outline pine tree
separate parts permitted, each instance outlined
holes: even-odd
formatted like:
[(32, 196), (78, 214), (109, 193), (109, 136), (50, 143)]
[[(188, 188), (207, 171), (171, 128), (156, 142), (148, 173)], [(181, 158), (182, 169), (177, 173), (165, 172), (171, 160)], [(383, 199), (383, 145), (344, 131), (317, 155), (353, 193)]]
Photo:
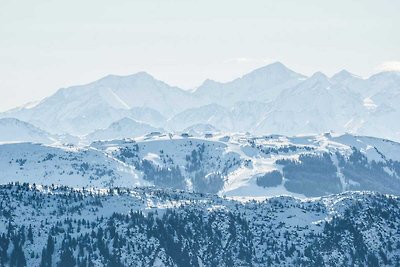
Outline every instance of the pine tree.
[(22, 267), (26, 266), (26, 261), (24, 253), (21, 246), (18, 241), (15, 241), (14, 244), (14, 248), (11, 254), (10, 261), (10, 267)]
[(46, 267), (48, 266), (47, 255), (46, 250), (47, 252), (46, 248), (43, 248), (42, 253), (40, 265), (40, 267)]
[(7, 252), (9, 245), (10, 242), (8, 237), (3, 233), (0, 238), (0, 262), (1, 266), (5, 266), (3, 265), (8, 261), (8, 257)]
[(33, 243), (33, 236), (32, 227), (33, 226), (29, 225), (27, 237), (30, 242)]
[(46, 249), (45, 256), (46, 266), (52, 267), (52, 256), (54, 252), (54, 240), (52, 236), (50, 234), (48, 237)]
[(75, 265), (76, 261), (72, 252), (70, 248), (67, 248), (62, 251), (60, 256), (60, 260), (58, 264), (58, 267), (75, 267)]

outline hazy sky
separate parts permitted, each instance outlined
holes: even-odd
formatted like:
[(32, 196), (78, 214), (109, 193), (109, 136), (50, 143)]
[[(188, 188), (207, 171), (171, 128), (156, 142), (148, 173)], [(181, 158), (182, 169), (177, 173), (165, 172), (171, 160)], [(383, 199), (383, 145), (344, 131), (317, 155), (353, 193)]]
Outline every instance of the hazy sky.
[(383, 68), (400, 69), (400, 0), (377, 0), (293, 1), (283, 0), (237, 1), (145, 0), (141, 1), (129, 0), (83, 0), (54, 1), (50, 0), (0, 0), (0, 110), (5, 110), (29, 101), (38, 100), (49, 95), (62, 87), (90, 82), (108, 74), (130, 74), (140, 71), (146, 71), (167, 83), (185, 88), (197, 87), (206, 78), (225, 81), (235, 78), (253, 69), (279, 60), (292, 69), (307, 75), (320, 70), (330, 75), (344, 68), (359, 75), (367, 76)]

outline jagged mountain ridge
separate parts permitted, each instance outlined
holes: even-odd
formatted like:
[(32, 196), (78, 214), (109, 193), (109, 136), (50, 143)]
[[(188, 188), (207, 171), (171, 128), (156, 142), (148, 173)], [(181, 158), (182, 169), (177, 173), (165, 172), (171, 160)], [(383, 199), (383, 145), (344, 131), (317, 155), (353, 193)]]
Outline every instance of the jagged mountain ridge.
[(217, 135), (207, 134), (203, 137), (185, 137), (157, 132), (135, 139), (97, 141), (86, 147), (66, 146), (54, 146), (25, 143), (0, 145), (0, 166), (2, 170), (0, 177), (1, 182), (24, 182), (46, 184), (60, 184), (75, 187), (94, 186), (104, 188), (115, 186), (129, 187), (155, 185), (160, 188), (170, 188), (238, 197), (263, 198), (268, 196), (287, 195), (302, 197), (310, 197), (343, 192), (349, 190), (368, 190), (399, 195), (400, 189), (400, 144), (383, 139), (349, 135), (336, 136), (331, 134), (297, 137), (287, 137), (278, 135), (257, 137), (246, 135)]
[(104, 129), (114, 122), (125, 117), (168, 130), (181, 131), (195, 124), (209, 124), (218, 129), (230, 132), (249, 132), (259, 134), (272, 134), (276, 133), (288, 135), (313, 134), (330, 131), (375, 136), (400, 141), (400, 127), (396, 120), (399, 115), (400, 97), (400, 72), (382, 72), (365, 79), (356, 76), (346, 71), (342, 71), (330, 78), (319, 72), (309, 77), (295, 73), (280, 63), (275, 63), (256, 70), (242, 77), (226, 83), (221, 83), (208, 80), (196, 90), (189, 92), (166, 84), (145, 73), (140, 73), (128, 76), (119, 76), (111, 75), (90, 84), (61, 89), (56, 93), (36, 105), (16, 109), (0, 114), (0, 117), (14, 117), (33, 124), (52, 133), (68, 133), (76, 135), (85, 135), (99, 129)]
[[(12, 184), (0, 186), (0, 243), (1, 263), (6, 265), (51, 266), (61, 263), (70, 266), (232, 266), (335, 266), (339, 265), (392, 266), (399, 264), (400, 201), (398, 197), (374, 193), (352, 192), (313, 199), (301, 200), (290, 197), (278, 197), (259, 202), (242, 203), (215, 196), (149, 188), (99, 190), (90, 188), (80, 189)], [(30, 214), (29, 220), (20, 214)]]

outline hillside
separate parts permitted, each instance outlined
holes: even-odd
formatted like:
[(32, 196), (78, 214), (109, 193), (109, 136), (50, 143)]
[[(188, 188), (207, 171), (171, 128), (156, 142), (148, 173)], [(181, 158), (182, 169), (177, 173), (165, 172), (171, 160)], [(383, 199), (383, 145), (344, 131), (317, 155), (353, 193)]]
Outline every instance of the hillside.
[(238, 197), (262, 198), (284, 194), (300, 197), (312, 197), (343, 192), (349, 190), (369, 190), (392, 194), (400, 194), (400, 144), (385, 139), (348, 135), (324, 135), (289, 137), (276, 135), (256, 137), (248, 135), (229, 135), (217, 134), (200, 137), (190, 137), (159, 133), (154, 133), (135, 139), (97, 141), (85, 147), (45, 145), (26, 143), (0, 145), (1, 170), (0, 179), (3, 183), (16, 181), (50, 185), (59, 184), (75, 187), (94, 186), (105, 188), (112, 186), (128, 187), (154, 185), (159, 188), (168, 188)]
[(2, 118), (0, 121), (0, 143), (15, 142), (19, 142), (23, 141), (28, 142), (32, 142), (50, 144), (56, 142), (56, 137), (37, 127), (29, 123), (21, 121), (17, 119), (11, 118)]
[(278, 197), (259, 202), (243, 203), (214, 196), (148, 188), (99, 190), (93, 189), (73, 189), (66, 187), (48, 187), (10, 184), (0, 186), (0, 242), (1, 264), (8, 266), (52, 266), (62, 262), (64, 266), (273, 266), (368, 266), (395, 266), (399, 263), (400, 201), (397, 197), (372, 193), (347, 193), (306, 200), (301, 200), (289, 197)]

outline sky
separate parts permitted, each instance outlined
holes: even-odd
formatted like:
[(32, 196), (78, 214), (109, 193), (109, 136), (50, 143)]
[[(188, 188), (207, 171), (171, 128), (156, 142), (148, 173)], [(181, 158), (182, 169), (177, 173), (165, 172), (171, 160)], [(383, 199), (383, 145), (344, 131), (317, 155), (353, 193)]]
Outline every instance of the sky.
[(320, 70), (330, 76), (344, 68), (355, 74), (366, 77), (383, 70), (400, 70), (400, 0), (340, 0), (332, 1), (310, 0), (299, 1), (291, 0), (252, 0), (246, 1), (226, 0), (84, 0), (57, 1), (53, 0), (0, 0), (0, 112), (32, 101), (36, 101), (52, 94), (59, 88), (88, 83), (110, 74), (128, 75), (144, 70), (156, 78), (185, 89), (194, 89), (208, 78), (222, 82), (232, 80), (256, 68), (278, 61), (298, 72), (308, 75)]

